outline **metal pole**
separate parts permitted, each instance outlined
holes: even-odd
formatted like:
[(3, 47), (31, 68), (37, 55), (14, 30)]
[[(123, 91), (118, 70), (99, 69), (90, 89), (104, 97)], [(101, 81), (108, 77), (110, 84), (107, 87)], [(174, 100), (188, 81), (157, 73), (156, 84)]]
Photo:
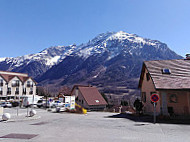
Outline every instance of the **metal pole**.
[(18, 117), (19, 110), (18, 106), (17, 109), (17, 115)]
[(156, 122), (156, 103), (154, 101), (154, 125)]
[(28, 106), (27, 108), (27, 118), (28, 116)]
[(34, 104), (34, 95), (33, 93), (32, 100), (32, 105), (31, 110), (33, 110)]

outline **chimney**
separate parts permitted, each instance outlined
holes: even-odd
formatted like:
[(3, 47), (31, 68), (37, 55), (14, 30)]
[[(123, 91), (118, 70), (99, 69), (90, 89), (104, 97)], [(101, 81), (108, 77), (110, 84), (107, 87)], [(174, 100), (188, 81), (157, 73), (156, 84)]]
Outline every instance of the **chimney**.
[(186, 54), (186, 60), (190, 60), (190, 54)]

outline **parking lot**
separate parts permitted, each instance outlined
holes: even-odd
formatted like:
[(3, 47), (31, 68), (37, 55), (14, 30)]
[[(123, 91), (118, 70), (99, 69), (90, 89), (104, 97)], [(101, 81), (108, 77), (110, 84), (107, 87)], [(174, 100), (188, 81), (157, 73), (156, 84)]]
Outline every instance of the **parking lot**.
[(36, 109), (37, 115), (32, 118), (30, 116), (29, 118), (25, 117), (27, 113), (27, 109), (19, 109), (19, 114), (17, 117), (17, 110), (14, 108), (6, 108), (3, 112), (8, 112), (12, 114), (12, 119), (6, 122), (1, 120), (0, 125), (0, 141), (7, 142), (23, 142), (27, 141), (34, 142), (61, 142), (65, 141), (74, 142), (134, 142), (156, 142), (160, 141), (165, 142), (179, 142), (181, 141), (186, 142), (190, 142), (190, 125), (170, 124), (154, 124), (147, 122), (138, 122), (125, 118), (113, 117), (118, 115), (117, 113), (99, 112), (90, 112), (86, 115), (82, 114), (66, 113), (53, 113), (46, 110), (40, 109)]

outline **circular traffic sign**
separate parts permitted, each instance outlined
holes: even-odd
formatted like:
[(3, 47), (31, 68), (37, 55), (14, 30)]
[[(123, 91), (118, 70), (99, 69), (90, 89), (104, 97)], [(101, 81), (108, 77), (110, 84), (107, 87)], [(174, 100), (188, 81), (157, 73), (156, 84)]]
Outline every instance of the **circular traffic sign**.
[(160, 97), (156, 94), (152, 94), (151, 99), (152, 102), (158, 102), (159, 98)]

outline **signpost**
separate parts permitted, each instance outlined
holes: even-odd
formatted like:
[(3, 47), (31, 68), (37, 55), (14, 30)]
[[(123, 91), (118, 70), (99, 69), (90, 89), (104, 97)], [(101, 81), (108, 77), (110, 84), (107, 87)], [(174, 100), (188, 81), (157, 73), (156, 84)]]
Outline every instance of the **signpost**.
[(156, 102), (160, 101), (159, 100), (159, 96), (156, 94), (152, 94), (151, 96), (151, 100), (154, 104), (154, 125), (156, 122)]

